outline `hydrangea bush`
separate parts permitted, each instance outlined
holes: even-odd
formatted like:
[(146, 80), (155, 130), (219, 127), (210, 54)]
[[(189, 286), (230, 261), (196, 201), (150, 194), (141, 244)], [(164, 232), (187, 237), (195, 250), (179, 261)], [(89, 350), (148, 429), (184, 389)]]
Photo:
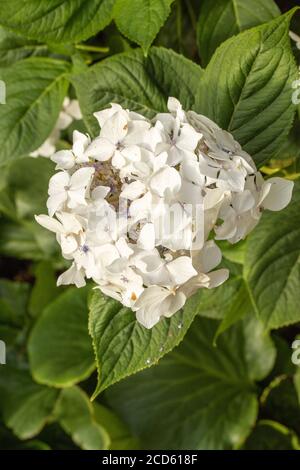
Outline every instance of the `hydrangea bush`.
[(24, 0), (3, 0), (0, 4), (0, 79), (6, 96), (1, 97), (0, 200), (0, 449), (31, 449), (300, 449), (300, 361), (299, 322), (300, 250), (299, 121), (300, 85), (297, 64), (299, 57), (299, 14), (292, 3), (269, 0), (233, 3), (229, 0), (164, 0), (149, 2), (141, 0), (45, 1)]

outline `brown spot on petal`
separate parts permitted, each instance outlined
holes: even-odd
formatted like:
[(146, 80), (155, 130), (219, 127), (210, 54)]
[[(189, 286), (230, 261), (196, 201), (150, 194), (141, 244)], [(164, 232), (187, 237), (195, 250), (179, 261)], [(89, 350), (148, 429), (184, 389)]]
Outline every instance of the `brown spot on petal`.
[(133, 292), (131, 295), (131, 300), (133, 301), (137, 300), (137, 297), (135, 293)]

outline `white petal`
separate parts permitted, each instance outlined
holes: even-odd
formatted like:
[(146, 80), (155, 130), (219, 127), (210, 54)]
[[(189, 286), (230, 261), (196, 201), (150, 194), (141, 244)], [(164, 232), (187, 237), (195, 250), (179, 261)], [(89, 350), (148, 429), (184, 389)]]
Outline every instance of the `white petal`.
[(72, 235), (63, 235), (58, 237), (58, 240), (61, 246), (62, 252), (64, 254), (69, 255), (75, 251), (78, 247), (78, 244), (74, 236)]
[(153, 171), (155, 172), (159, 170), (161, 168), (165, 166), (168, 159), (168, 155), (167, 152), (163, 152), (158, 155), (154, 157), (153, 164)]
[(267, 179), (267, 183), (271, 184), (270, 190), (268, 194), (262, 203), (263, 208), (273, 211), (277, 211), (281, 210), (287, 206), (291, 201), (294, 184), (292, 181), (287, 180), (277, 177)]
[(79, 104), (78, 100), (71, 100), (65, 109), (65, 110), (72, 118), (76, 120), (80, 120), (82, 119), (82, 115)]
[(116, 150), (118, 151), (115, 151), (111, 162), (113, 167), (117, 169), (120, 169), (126, 165), (126, 160), (120, 151)]
[(75, 215), (67, 212), (61, 212), (56, 214), (57, 217), (60, 221), (62, 225), (65, 232), (68, 233), (73, 233), (78, 234), (82, 229), (83, 228), (81, 224)]
[(227, 211), (223, 214), (219, 216), (225, 221), (220, 225), (215, 227), (216, 239), (219, 240), (225, 240), (230, 238), (234, 236), (236, 232), (237, 228), (237, 216), (235, 210), (230, 207), (228, 207)]
[(175, 295), (171, 295), (163, 302), (162, 306), (163, 316), (169, 318), (177, 312), (184, 306), (186, 301), (186, 297), (184, 293), (179, 291)]
[(55, 174), (50, 178), (49, 183), (49, 187), (48, 194), (51, 195), (55, 195), (59, 192), (65, 189), (65, 187), (69, 185), (70, 179), (70, 177), (68, 173), (64, 171), (62, 171)]
[(90, 143), (90, 139), (87, 135), (80, 132), (76, 130), (74, 130), (73, 135), (73, 151), (75, 155), (76, 156), (80, 158), (83, 154), (86, 148), (89, 144)]
[(145, 308), (140, 308), (136, 313), (136, 317), (138, 322), (145, 327), (145, 328), (150, 329), (158, 323), (160, 319), (160, 314), (159, 310), (155, 310), (152, 308), (147, 309)]
[(73, 209), (80, 205), (87, 205), (87, 201), (85, 197), (86, 192), (84, 188), (83, 189), (79, 189), (71, 190), (68, 191), (68, 199), (67, 204), (68, 208)]
[(104, 138), (100, 137), (97, 137), (97, 138), (93, 140), (89, 146), (87, 148), (85, 152), (86, 156), (94, 158), (99, 161), (106, 161), (110, 159), (113, 155), (115, 151), (115, 145), (108, 140)]
[(121, 237), (115, 244), (121, 256), (128, 258), (133, 254), (133, 250), (129, 247), (127, 242), (124, 237)]
[(98, 200), (105, 199), (108, 194), (110, 191), (110, 187), (104, 186), (98, 186), (92, 191), (91, 195), (93, 200)]
[[(116, 286), (110, 285), (106, 286), (99, 286), (99, 288), (103, 294), (108, 296), (120, 302), (122, 302), (122, 297), (118, 291), (117, 292)], [(96, 288), (98, 288), (97, 286)]]
[(166, 266), (173, 280), (175, 285), (179, 285), (183, 284), (193, 277), (193, 276), (197, 275), (197, 272), (193, 266), (191, 257), (186, 256), (182, 256), (177, 258), (173, 261), (169, 262)]
[(51, 160), (57, 163), (56, 168), (60, 170), (69, 169), (73, 167), (75, 163), (75, 159), (72, 151), (70, 150), (62, 150), (55, 153), (55, 154), (51, 156)]
[(180, 135), (177, 140), (176, 145), (179, 148), (184, 151), (190, 152), (194, 152), (199, 142), (202, 137), (202, 134), (195, 131), (193, 127), (188, 124), (184, 124), (181, 129)]
[(35, 215), (35, 219), (40, 225), (49, 230), (55, 233), (63, 233), (64, 231), (62, 224), (55, 219), (46, 215), (41, 214), (43, 215)]
[(136, 313), (137, 320), (144, 326), (149, 329), (151, 328), (159, 321), (160, 317), (163, 313), (161, 309), (161, 304), (170, 294), (170, 290), (157, 286), (152, 286), (145, 289), (136, 302), (132, 308)]
[(211, 289), (217, 287), (226, 281), (229, 277), (229, 270), (225, 269), (220, 269), (209, 273), (209, 277), (210, 279), (208, 288)]
[(161, 197), (165, 196), (166, 193), (170, 192), (176, 194), (180, 190), (181, 184), (181, 178), (177, 170), (171, 167), (165, 166), (156, 172), (152, 177), (150, 181), (150, 187), (152, 191), (156, 194)]
[(253, 208), (255, 204), (255, 200), (253, 196), (249, 190), (245, 190), (241, 193), (239, 193), (233, 196), (232, 203), (232, 205), (237, 214), (241, 214), (248, 211)]
[(58, 119), (56, 123), (56, 127), (60, 130), (63, 130), (67, 128), (72, 122), (72, 117), (65, 112), (63, 111), (61, 111), (59, 115)]
[(168, 289), (158, 286), (151, 286), (146, 289), (143, 292), (139, 298), (136, 302), (133, 309), (135, 311), (139, 309), (140, 308), (148, 308), (152, 306), (153, 305), (159, 305), (161, 301), (162, 301), (167, 297), (170, 295), (170, 291)]
[(57, 284), (58, 286), (63, 285), (74, 284), (79, 288), (85, 286), (86, 283), (83, 275), (82, 270), (77, 270), (75, 263), (73, 263), (69, 269), (60, 275), (58, 279), (57, 280)]
[(215, 243), (213, 240), (206, 242), (206, 243), (201, 251), (197, 253), (193, 254), (193, 263), (196, 268), (198, 272), (205, 273), (209, 272), (217, 266), (219, 265), (222, 259), (222, 253), (219, 247)]
[(207, 188), (209, 189), (205, 189), (206, 195), (205, 193), (204, 202), (204, 206), (205, 210), (207, 210), (211, 209), (219, 204), (223, 199), (226, 193), (221, 189), (217, 188), (213, 189)]
[(81, 168), (74, 173), (71, 177), (70, 184), (70, 188), (74, 191), (78, 189), (84, 188), (89, 184), (92, 177), (95, 171), (96, 170), (92, 167), (83, 167), (85, 168)]
[(130, 162), (136, 162), (140, 161), (141, 157), (141, 153), (140, 148), (136, 145), (132, 145), (124, 148), (120, 151), (123, 157), (124, 158)]
[(202, 194), (202, 190), (200, 186), (196, 185), (191, 182), (186, 180), (182, 180), (181, 188), (178, 197), (180, 201), (184, 203), (197, 205), (198, 204), (202, 204), (203, 200)]
[(111, 103), (111, 108), (108, 108), (101, 111), (96, 112), (93, 114), (97, 120), (101, 128), (102, 128), (105, 122), (114, 114), (118, 111), (122, 111), (122, 107), (118, 104), (115, 103)]
[(174, 97), (169, 97), (168, 100), (167, 104), (168, 110), (172, 113), (176, 113), (177, 111), (182, 109), (182, 106), (178, 99), (177, 99)]
[(130, 200), (134, 200), (140, 197), (145, 191), (145, 184), (139, 181), (135, 181), (129, 184), (126, 184), (120, 195), (120, 197), (125, 198)]
[(155, 246), (155, 232), (154, 225), (151, 223), (146, 223), (142, 228), (139, 235), (138, 242), (137, 240), (138, 245), (141, 249), (148, 250), (153, 250)]
[(62, 191), (60, 192), (52, 195), (48, 198), (47, 202), (47, 206), (49, 214), (52, 217), (56, 211), (61, 210), (64, 204), (67, 200), (67, 193), (66, 191)]
[(59, 138), (59, 132), (58, 130), (57, 135), (53, 130), (52, 135), (56, 135), (54, 139), (50, 137), (37, 149), (33, 152), (29, 153), (31, 157), (36, 157), (40, 156), (43, 157), (50, 157), (54, 154), (55, 150), (55, 144), (56, 142)]
[(108, 140), (112, 143), (116, 145), (123, 140), (126, 135), (128, 131), (128, 118), (124, 111), (119, 111), (112, 115), (104, 124), (101, 129), (100, 137), (104, 138)]

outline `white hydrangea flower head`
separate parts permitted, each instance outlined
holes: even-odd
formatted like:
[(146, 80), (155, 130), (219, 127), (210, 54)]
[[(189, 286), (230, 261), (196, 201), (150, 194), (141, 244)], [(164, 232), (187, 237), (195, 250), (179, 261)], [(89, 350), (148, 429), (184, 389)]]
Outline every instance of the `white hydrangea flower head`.
[(233, 244), (245, 238), (258, 222), (264, 209), (281, 210), (290, 202), (294, 183), (280, 178), (271, 178), (265, 181), (251, 158), (234, 139), (232, 135), (207, 118), (192, 111), (185, 112), (176, 98), (168, 98), (168, 112), (158, 114), (151, 120), (113, 103), (110, 108), (94, 113), (101, 129), (99, 135), (93, 140), (87, 135), (74, 131), (72, 149), (55, 153), (51, 158), (56, 164), (57, 173), (50, 179), (47, 206), (49, 214), (36, 216), (36, 220), (47, 229), (55, 232), (64, 257), (72, 262), (71, 267), (59, 277), (58, 284), (74, 284), (78, 287), (84, 286), (86, 279), (92, 279), (103, 293), (117, 300), (134, 311), (138, 322), (150, 329), (164, 317), (170, 317), (183, 307), (187, 299), (201, 288), (211, 289), (221, 285), (230, 276), (227, 269), (216, 269), (223, 256), (214, 240), (226, 240)]

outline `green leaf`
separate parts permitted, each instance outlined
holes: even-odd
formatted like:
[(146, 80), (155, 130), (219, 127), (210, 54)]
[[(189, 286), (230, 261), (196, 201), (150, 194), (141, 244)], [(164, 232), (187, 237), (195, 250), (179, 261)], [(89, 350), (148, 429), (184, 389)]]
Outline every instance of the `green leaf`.
[(280, 15), (280, 11), (276, 4), (273, 0), (217, 0), (213, 2), (209, 0), (202, 0), (201, 5), (200, 13), (197, 26), (198, 46), (202, 63), (205, 67), (215, 51), (220, 44), (232, 36), (252, 27), (265, 23)]
[(299, 173), (300, 146), (300, 121), (297, 119), (295, 119), (293, 126), (289, 134), (278, 151), (278, 153), (273, 157), (277, 161), (273, 163), (276, 165), (278, 159), (281, 163), (281, 161), (292, 159), (292, 160), (297, 159), (297, 164), (294, 163), (293, 170)]
[(292, 201), (285, 210), (278, 212), (265, 212), (257, 227), (248, 239), (246, 257), (244, 269), (244, 276), (248, 284), (252, 299), (257, 313), (264, 323), (266, 329), (278, 328), (299, 321), (300, 317), (299, 303), (300, 299), (299, 283), (300, 273), (300, 222), (299, 218), (300, 200), (300, 182), (296, 182), (294, 189)]
[(163, 319), (153, 328), (149, 330), (138, 323), (134, 314), (130, 309), (122, 307), (117, 301), (103, 297), (99, 291), (95, 291), (91, 298), (89, 328), (96, 356), (98, 372), (98, 384), (93, 396), (93, 399), (101, 392), (114, 383), (141, 370), (151, 366), (172, 349), (181, 342), (197, 313), (197, 307), (198, 301), (197, 296), (192, 297), (187, 303), (184, 309), (179, 311), (169, 319)]
[(275, 350), (269, 338), (263, 332), (261, 325), (254, 318), (239, 322), (220, 336), (218, 347), (213, 347), (212, 342), (217, 326), (217, 321), (197, 317), (183, 343), (156, 366), (124, 381), (111, 388), (107, 393), (108, 402), (128, 424), (134, 435), (140, 438), (143, 446), (149, 449), (224, 449), (236, 447), (246, 438), (256, 420), (258, 407), (254, 380), (260, 380), (267, 375), (273, 364), (275, 356)]
[(88, 334), (88, 322), (87, 299), (89, 288), (86, 287), (81, 289), (73, 288), (69, 289), (50, 304), (46, 308), (38, 320), (33, 329), (28, 344), (28, 348), (31, 371), (34, 378), (37, 382), (58, 387), (68, 387), (87, 378), (91, 374), (95, 367), (94, 357), (91, 340)]
[(0, 133), (1, 146), (0, 151), (0, 165), (11, 159), (27, 155), (38, 148), (46, 139), (53, 129), (61, 109), (62, 103), (67, 91), (68, 84), (66, 77), (69, 67), (68, 63), (48, 58), (29, 58), (18, 62), (7, 68), (0, 69), (0, 79), (6, 83), (6, 104), (0, 107), (0, 118), (1, 122)]
[(273, 380), (262, 396), (262, 412), (265, 417), (278, 421), (300, 435), (300, 403), (296, 388), (292, 377), (282, 376)]
[[(242, 276), (242, 265), (223, 259), (222, 263), (222, 267), (229, 269), (230, 276), (226, 283), (214, 289), (202, 289), (199, 295), (199, 300), (198, 309), (199, 315), (210, 318), (222, 320), (217, 329), (213, 342), (215, 345), (219, 335), (243, 317), (249, 314), (254, 314), (253, 307), (248, 292), (247, 287)], [(223, 253), (223, 245), (221, 248)], [(231, 256), (234, 260), (235, 256)], [(235, 251), (232, 248), (232, 253)], [(240, 260), (239, 256), (236, 257)]]
[(30, 441), (20, 445), (19, 446), (18, 448), (21, 450), (51, 450), (51, 449), (48, 444), (45, 443), (38, 440), (33, 440), (31, 441)]
[(102, 425), (109, 434), (110, 441), (109, 450), (134, 450), (139, 449), (139, 444), (136, 438), (132, 436), (128, 428), (116, 414), (112, 411), (106, 407), (94, 401), (94, 415), (97, 422)]
[(3, 450), (50, 450), (50, 447), (45, 443), (38, 440), (32, 440), (23, 442), (16, 438), (8, 429), (3, 426), (0, 421), (0, 449)]
[(277, 450), (275, 451), (284, 450), (299, 450), (297, 439), (296, 435), (291, 431), (280, 423), (270, 420), (263, 420), (259, 421), (243, 447), (243, 450)]
[(7, 346), (14, 344), (25, 323), (26, 311), (29, 295), (30, 286), (26, 283), (11, 281), (4, 279), (0, 279), (0, 340), (5, 342)]
[(42, 41), (58, 43), (74, 42), (86, 39), (94, 35), (108, 25), (112, 17), (112, 8), (115, 0), (50, 0), (8, 0), (2, 0), (0, 3), (0, 24), (9, 29), (28, 37)]
[(216, 332), (214, 339), (214, 344), (216, 344), (218, 337), (232, 325), (248, 314), (254, 314), (252, 305), (251, 300), (248, 293), (247, 288), (244, 282), (242, 282), (240, 287), (236, 294), (232, 299), (230, 304), (224, 311), (224, 317), (219, 326)]
[(242, 265), (244, 262), (245, 254), (246, 250), (247, 240), (241, 240), (241, 241), (233, 245), (226, 241), (218, 241), (218, 245), (221, 249), (223, 255), (225, 259), (229, 260), (230, 262), (240, 264)]
[(243, 280), (241, 276), (230, 276), (229, 280), (225, 283), (215, 289), (203, 289), (199, 296), (199, 300), (198, 309), (199, 315), (210, 318), (215, 319), (223, 319), (227, 310), (229, 310), (232, 304), (232, 301), (238, 294), (243, 285)]
[(85, 450), (104, 450), (109, 448), (110, 440), (106, 431), (95, 419), (93, 406), (84, 392), (79, 387), (73, 386), (73, 387), (62, 390), (55, 409), (55, 416), (66, 433), (70, 435), (75, 443), (81, 448)]
[(49, 419), (58, 396), (58, 391), (54, 389), (36, 384), (30, 376), (27, 370), (23, 370), (7, 365), (1, 368), (0, 381), (0, 408), (5, 424), (21, 439), (27, 439), (33, 437), (39, 433)]
[(171, 9), (170, 7), (174, 0), (116, 0), (113, 12), (115, 21), (120, 31), (131, 40), (137, 43), (147, 52), (148, 49), (166, 20), (170, 13)]
[(53, 162), (46, 158), (37, 158), (27, 157), (10, 163), (7, 178), (7, 182), (8, 190), (12, 195), (18, 220), (26, 218), (31, 221), (35, 214), (45, 213), (46, 210), (47, 212), (46, 203), (48, 196), (47, 191), (50, 177), (54, 174), (54, 166)]
[(0, 209), (7, 218), (1, 218), (0, 225), (0, 253), (5, 255), (23, 259), (38, 260), (49, 258), (54, 262), (61, 264), (61, 255), (58, 255), (58, 246), (54, 234), (41, 227), (34, 219), (34, 215), (46, 212), (47, 191), (49, 180), (54, 171), (54, 165), (49, 159), (41, 158), (32, 158), (28, 157), (20, 160), (13, 161), (5, 167), (5, 181), (3, 189), (3, 193), (7, 195), (6, 200), (0, 199)]
[(0, 67), (8, 66), (19, 60), (24, 59), (31, 56), (42, 56), (47, 54), (48, 48), (46, 45), (43, 45), (36, 42), (28, 40), (25, 38), (16, 34), (6, 30), (0, 27)]
[(2, 219), (0, 222), (0, 253), (6, 256), (14, 257), (22, 259), (39, 261), (43, 259), (51, 257), (53, 261), (56, 261), (58, 254), (58, 247), (53, 233), (48, 232), (37, 224), (35, 221), (29, 222), (27, 224), (21, 223), (15, 223)]
[(104, 60), (93, 66), (85, 73), (73, 76), (72, 79), (89, 132), (95, 136), (100, 131), (93, 113), (110, 105), (111, 102), (115, 102), (131, 110), (137, 111), (150, 118), (158, 112), (167, 110), (166, 105), (168, 96), (174, 96), (178, 98), (186, 109), (190, 109), (193, 105), (201, 76), (202, 70), (199, 66), (173, 51), (162, 48), (151, 48), (146, 59), (141, 50), (123, 53)]
[(297, 69), (290, 45), (289, 32), (290, 19), (295, 10), (291, 10), (289, 13), (263, 25), (244, 32), (228, 40), (217, 49), (199, 83), (195, 106), (195, 110), (207, 116), (232, 133), (236, 139), (252, 156), (257, 164), (261, 165), (277, 153), (289, 132), (296, 108), (292, 102), (292, 83), (297, 77)]
[[(289, 375), (291, 376), (295, 373), (296, 365), (292, 363), (291, 356), (292, 356), (291, 347), (286, 340), (282, 338), (279, 334), (273, 334), (272, 339), (276, 348), (277, 354), (275, 364), (273, 369), (271, 375), (270, 379), (273, 379), (279, 376), (285, 375)], [(299, 401), (300, 403), (300, 398)]]
[(56, 274), (51, 263), (48, 261), (42, 261), (36, 266), (34, 271), (35, 279), (35, 283), (32, 289), (29, 304), (29, 311), (32, 316), (35, 317), (39, 316), (45, 307), (51, 302), (60, 294), (62, 293), (62, 289), (58, 288), (56, 285)]

